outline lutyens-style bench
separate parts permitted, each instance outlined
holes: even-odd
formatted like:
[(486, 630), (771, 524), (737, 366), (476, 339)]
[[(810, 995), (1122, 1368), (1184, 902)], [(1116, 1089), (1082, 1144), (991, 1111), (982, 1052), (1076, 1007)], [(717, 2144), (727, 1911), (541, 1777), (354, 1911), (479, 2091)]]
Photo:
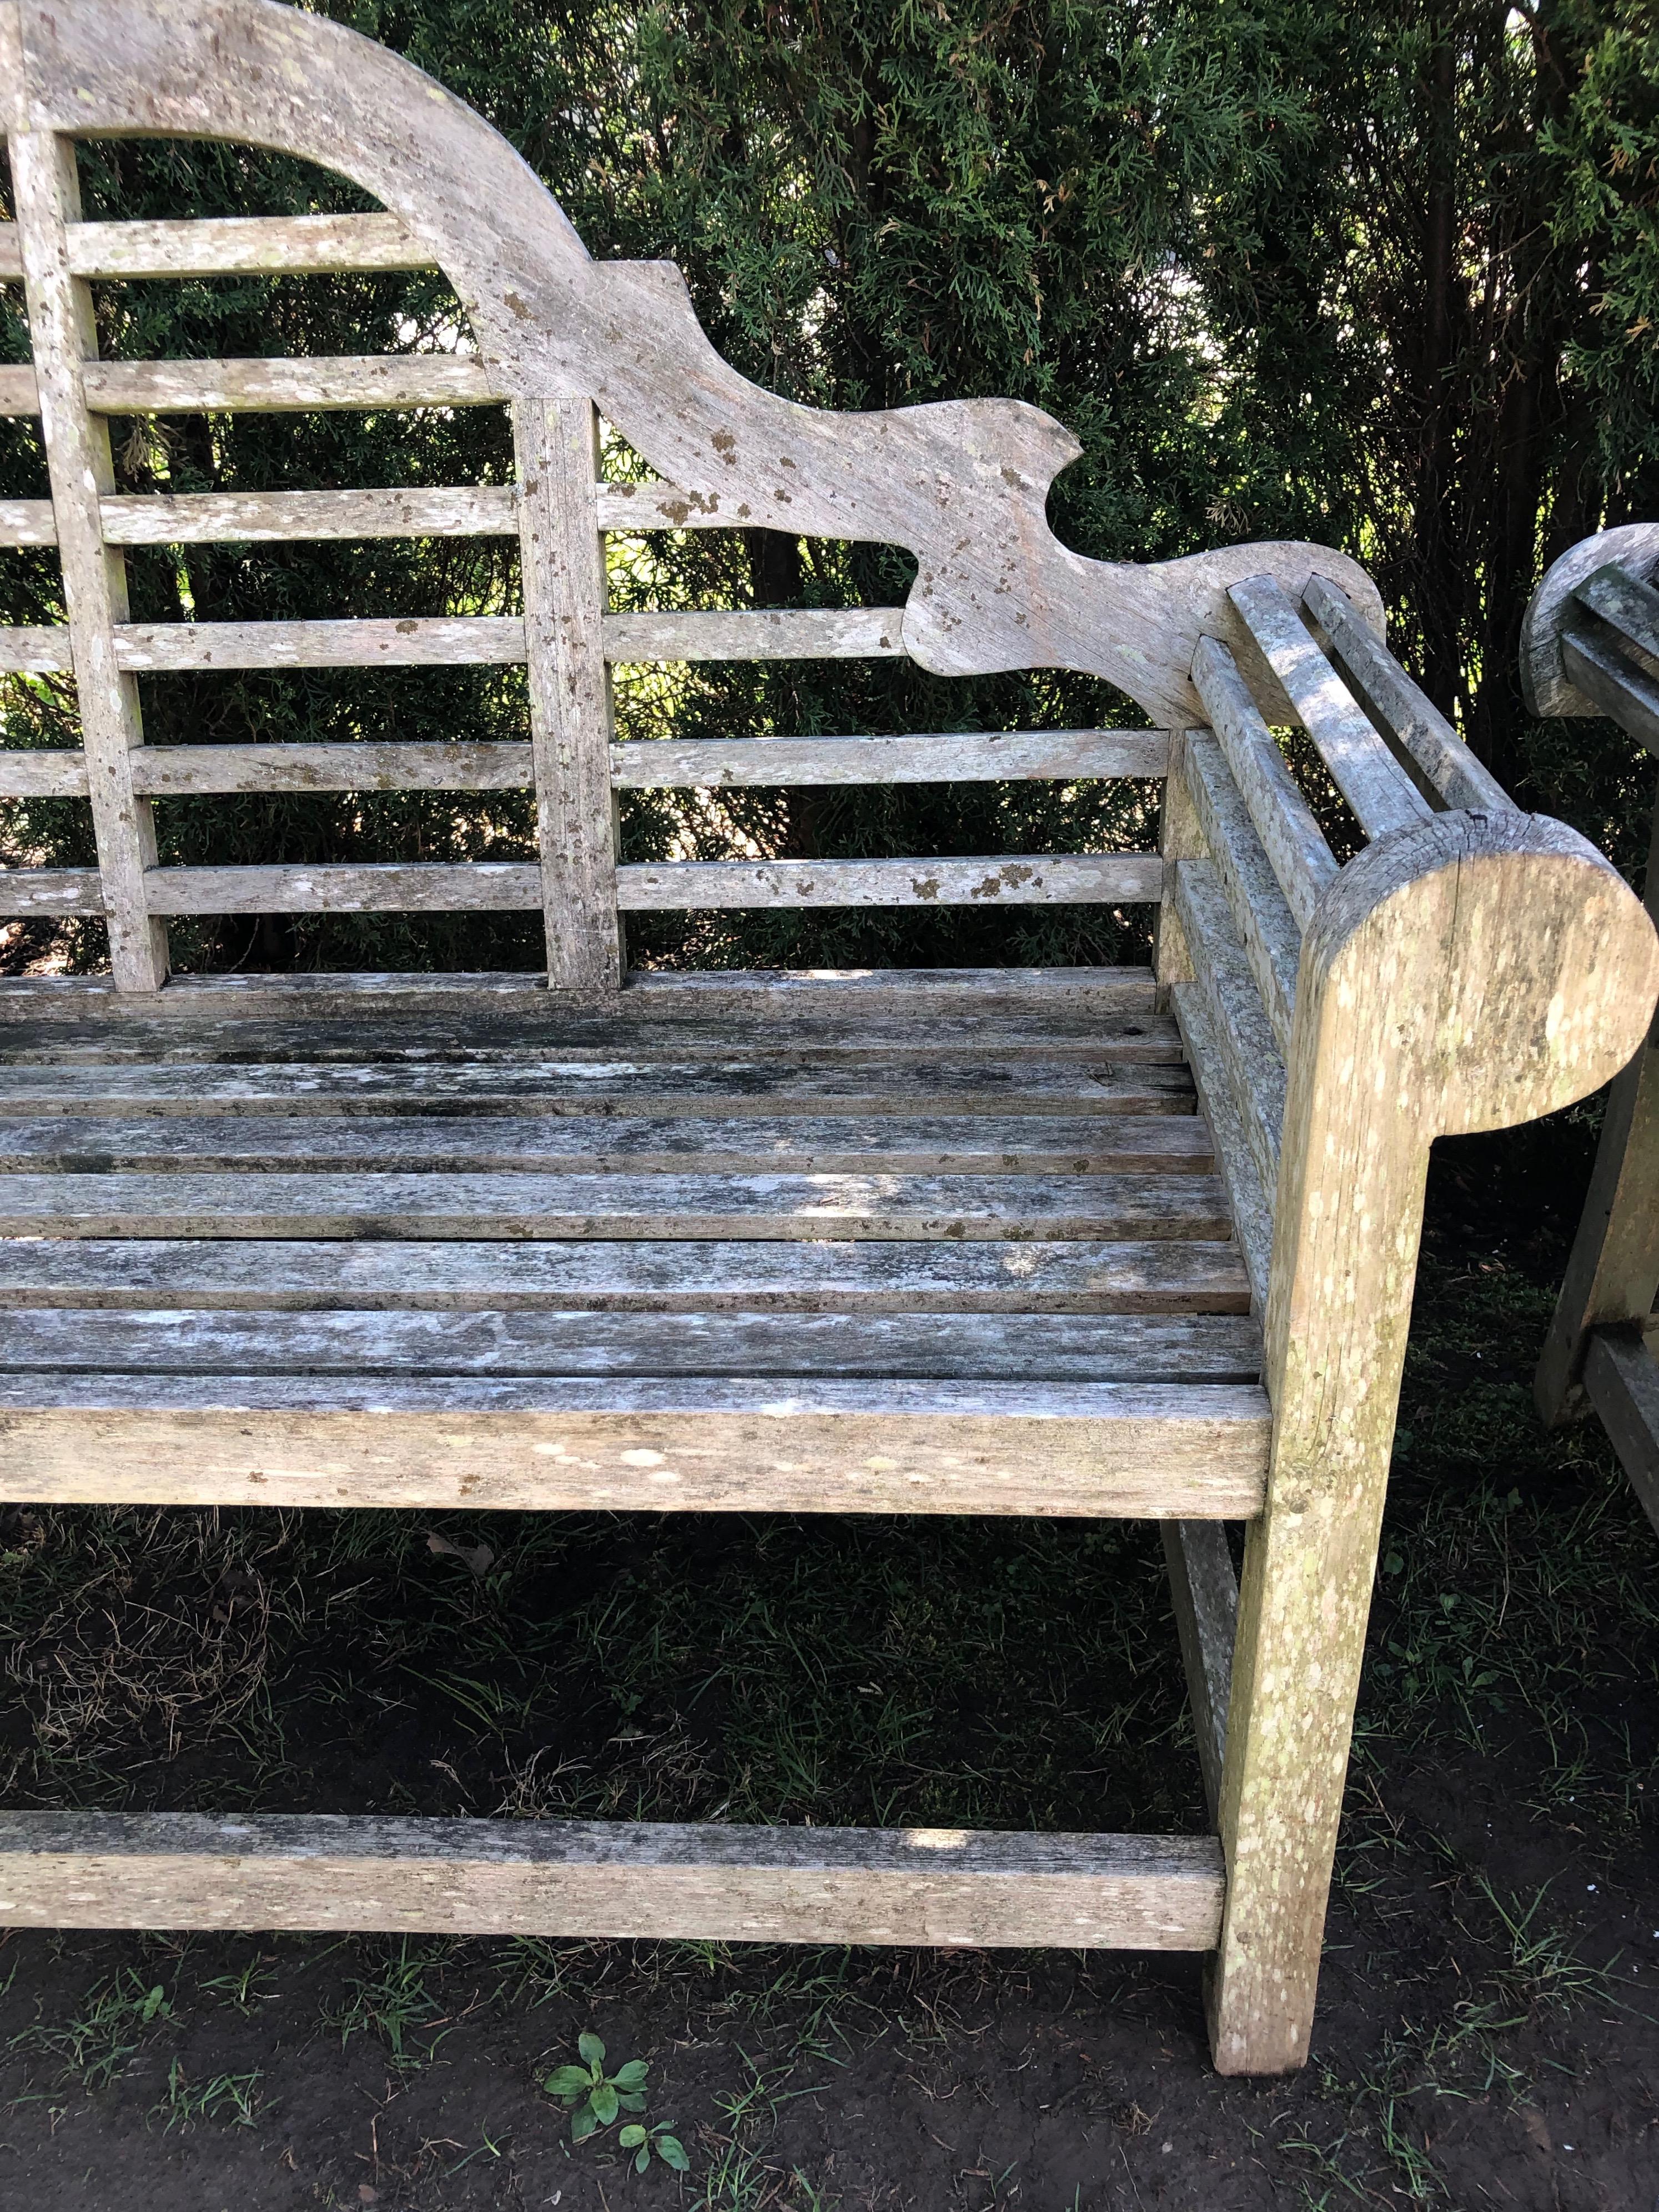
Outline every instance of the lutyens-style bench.
[[(9, 542), (58, 548), (64, 621), (0, 634), (5, 666), (74, 675), (81, 746), (0, 753), (0, 796), (52, 793), (89, 806), (97, 866), (0, 874), (0, 915), (101, 915), (110, 975), (0, 986), (0, 1486), (10, 1499), (155, 1504), (1148, 1516), (1162, 1521), (1214, 1835), (1146, 1837), (19, 1810), (0, 1816), (0, 1917), (21, 1925), (409, 1929), (948, 1944), (1155, 1946), (1209, 1952), (1213, 2051), (1226, 2071), (1288, 2069), (1305, 2057), (1432, 1138), (1541, 1115), (1605, 1082), (1639, 1043), (1659, 976), (1653, 927), (1617, 874), (1574, 833), (1517, 811), (1386, 649), (1377, 592), (1350, 558), (1309, 544), (1248, 544), (1147, 567), (1087, 561), (1055, 539), (1044, 501), (1077, 443), (1033, 407), (983, 400), (835, 417), (769, 396), (714, 353), (671, 264), (593, 262), (531, 171), (489, 127), (412, 67), (326, 20), (264, 0), (28, 0), (0, 7), (0, 80), (16, 222), (0, 234), (0, 275), (24, 288), (33, 366), (0, 369), (0, 402), (40, 421), (51, 495), (0, 507)], [(618, 864), (614, 794), (637, 786), (1164, 778), (1163, 852)], [(1094, 672), (1139, 704), (1146, 729), (613, 743), (608, 665), (654, 660), (903, 653), (939, 676), (1051, 666)], [(1156, 969), (629, 976), (623, 919), (646, 909), (1038, 902), (1158, 907)], [(116, 495), (108, 420), (148, 413), (508, 406), (517, 481), (427, 490)], [(123, 547), (402, 534), (517, 538), (522, 611), (462, 618), (133, 623)], [(370, 359), (100, 361), (91, 285), (209, 274), (440, 266), (465, 307), (466, 343)], [(151, 672), (466, 663), (522, 664), (530, 704), (523, 744), (143, 744), (140, 679)], [(534, 787), (534, 860), (161, 866), (153, 811), (179, 793)], [(173, 916), (521, 908), (545, 917), (546, 976), (168, 978)], [(908, 547), (919, 566), (902, 607), (639, 615), (607, 608), (606, 532), (749, 527)], [(249, 142), (345, 173), (382, 212), (237, 221), (83, 222), (75, 141), (144, 134)], [(1348, 810), (1357, 855), (1339, 866), (1273, 732), (1304, 730)], [(597, 415), (657, 474), (642, 484), (602, 478)], [(1245, 1524), (1242, 1588), (1224, 1538)]]

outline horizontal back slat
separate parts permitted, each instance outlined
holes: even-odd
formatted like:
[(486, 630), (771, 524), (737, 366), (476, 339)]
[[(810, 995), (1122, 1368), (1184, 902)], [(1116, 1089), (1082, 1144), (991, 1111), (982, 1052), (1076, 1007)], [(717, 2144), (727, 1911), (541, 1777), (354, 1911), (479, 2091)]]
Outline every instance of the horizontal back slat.
[[(1167, 772), (1168, 734), (1153, 732), (1064, 732), (976, 738), (939, 733), (897, 738), (830, 737), (677, 744), (659, 741), (611, 746), (611, 781), (615, 788), (793, 786), (1163, 775)], [(530, 787), (534, 780), (532, 749), (526, 742), (449, 741), (145, 747), (133, 761), (134, 788), (149, 796), (238, 793), (424, 789), (487, 791)], [(0, 799), (44, 796), (86, 797), (88, 781), (84, 757), (78, 748), (0, 751)]]
[[(209, 218), (143, 222), (81, 222), (68, 227), (70, 274), (84, 277), (131, 278), (414, 270), (436, 266), (432, 251), (399, 216), (382, 213), (278, 217)], [(21, 253), (15, 223), (0, 223), (0, 278), (17, 278), (21, 273)]]

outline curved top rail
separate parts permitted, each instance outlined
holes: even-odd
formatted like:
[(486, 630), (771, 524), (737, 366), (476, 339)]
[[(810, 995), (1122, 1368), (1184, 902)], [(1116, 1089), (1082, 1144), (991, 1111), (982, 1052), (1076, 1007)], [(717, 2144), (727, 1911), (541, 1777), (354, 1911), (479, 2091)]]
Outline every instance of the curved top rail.
[(1615, 562), (1645, 578), (1659, 562), (1659, 521), (1619, 526), (1578, 542), (1553, 563), (1527, 607), (1521, 632), (1520, 665), (1524, 699), (1530, 712), (1540, 716), (1587, 718), (1607, 711), (1577, 688), (1566, 672), (1562, 658), (1562, 633), (1572, 613), (1573, 595), (1598, 569)]
[(231, 138), (288, 153), (346, 174), (431, 243), (504, 390), (517, 395), (590, 397), (653, 468), (734, 525), (905, 545), (921, 564), (905, 611), (903, 645), (919, 664), (944, 675), (1060, 665), (1097, 674), (1121, 689), (1164, 727), (1203, 718), (1188, 673), (1199, 637), (1237, 635), (1226, 589), (1248, 576), (1271, 574), (1295, 601), (1316, 573), (1339, 586), (1380, 635), (1382, 603), (1366, 573), (1345, 555), (1304, 543), (1244, 544), (1152, 565), (1092, 562), (1060, 544), (1044, 513), (1052, 478), (1082, 451), (1073, 434), (1041, 410), (1018, 401), (975, 399), (845, 416), (804, 407), (761, 390), (722, 361), (698, 325), (683, 276), (671, 262), (596, 263), (535, 173), (490, 125), (410, 64), (337, 23), (270, 0), (0, 0), (0, 118), (10, 130)]

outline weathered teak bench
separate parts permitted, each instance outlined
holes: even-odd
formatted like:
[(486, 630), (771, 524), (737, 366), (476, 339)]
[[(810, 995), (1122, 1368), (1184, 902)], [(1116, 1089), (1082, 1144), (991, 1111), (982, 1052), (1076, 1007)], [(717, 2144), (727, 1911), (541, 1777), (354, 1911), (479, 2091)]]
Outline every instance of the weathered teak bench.
[[(1647, 1514), (1659, 1529), (1659, 1367), (1650, 1340), (1659, 1279), (1659, 1025), (1611, 1088), (1592, 1182), (1534, 1385), (1539, 1407), (1547, 1425), (1557, 1427), (1593, 1408), (1601, 1419)], [(1540, 715), (1605, 715), (1659, 754), (1659, 592), (1650, 580), (1659, 567), (1659, 523), (1618, 527), (1581, 543), (1553, 565), (1528, 608), (1523, 628), (1522, 668), (1528, 703)], [(1659, 814), (1656, 811), (1647, 866), (1646, 901), (1650, 913), (1659, 915)]]
[[(592, 263), (529, 170), (487, 126), (405, 64), (317, 16), (252, 0), (0, 8), (0, 62), (18, 221), (0, 247), (25, 286), (35, 366), (0, 372), (9, 406), (41, 414), (52, 498), (3, 510), (11, 540), (58, 547), (67, 620), (0, 645), (9, 666), (76, 673), (82, 748), (0, 757), (0, 790), (86, 795), (98, 867), (0, 878), (0, 913), (103, 915), (111, 979), (14, 983), (4, 999), (0, 1482), (17, 1500), (1149, 1516), (1163, 1521), (1214, 1838), (17, 1813), (0, 1819), (0, 1915), (18, 1923), (478, 1929), (896, 1942), (1159, 1946), (1209, 1951), (1216, 2059), (1230, 2071), (1293, 2068), (1305, 2054), (1432, 1137), (1544, 1114), (1605, 1081), (1637, 1045), (1656, 990), (1655, 933), (1617, 874), (1568, 830), (1517, 813), (1382, 645), (1378, 595), (1352, 561), (1310, 544), (1254, 544), (1144, 568), (1083, 560), (1047, 530), (1045, 494), (1076, 444), (1036, 410), (985, 400), (836, 419), (766, 396), (713, 354), (672, 265)], [(617, 866), (612, 793), (629, 786), (1168, 775), (1163, 854)], [(1097, 673), (1140, 704), (1151, 730), (611, 744), (608, 661), (902, 653), (940, 674), (1056, 665)], [(1152, 971), (625, 977), (619, 916), (641, 908), (998, 900), (1162, 903)], [(486, 404), (511, 405), (520, 467), (511, 489), (115, 498), (106, 419), (132, 411)], [(135, 625), (123, 602), (124, 544), (474, 532), (519, 538), (524, 614), (491, 620)], [(465, 303), (479, 350), (375, 360), (96, 361), (89, 279), (437, 264)], [(532, 702), (526, 745), (143, 747), (137, 677), (149, 670), (521, 660)], [(171, 793), (363, 787), (535, 788), (538, 865), (158, 867), (150, 809)], [(517, 905), (545, 913), (548, 976), (167, 980), (170, 915)], [(602, 533), (639, 526), (769, 528), (908, 545), (921, 565), (902, 609), (639, 617), (606, 611)], [(126, 224), (78, 221), (72, 133), (241, 138), (345, 171), (387, 211), (349, 218)], [(1303, 726), (1364, 835), (1340, 868), (1270, 730)], [(596, 406), (661, 478), (630, 489), (597, 478)], [(1223, 1531), (1248, 1523), (1241, 1594)]]

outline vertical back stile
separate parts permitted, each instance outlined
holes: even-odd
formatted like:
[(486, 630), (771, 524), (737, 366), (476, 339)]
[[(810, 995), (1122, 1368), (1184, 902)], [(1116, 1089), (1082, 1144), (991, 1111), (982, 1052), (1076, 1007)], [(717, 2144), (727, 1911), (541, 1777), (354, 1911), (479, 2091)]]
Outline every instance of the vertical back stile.
[(514, 404), (514, 425), (520, 483), (522, 585), (540, 866), (550, 988), (606, 994), (621, 988), (623, 951), (617, 896), (616, 813), (611, 781), (611, 690), (602, 631), (607, 595), (598, 504), (598, 416), (587, 399), (529, 399)]
[(144, 742), (137, 678), (117, 666), (115, 627), (129, 619), (125, 558), (103, 539), (100, 497), (114, 488), (107, 422), (88, 409), (83, 363), (96, 358), (97, 344), (89, 284), (70, 273), (67, 227), (81, 212), (74, 141), (54, 132), (14, 132), (9, 149), (27, 301), (85, 754), (112, 973), (118, 989), (146, 994), (161, 988), (169, 965), (165, 926), (149, 913), (143, 872), (157, 861), (152, 805), (134, 793), (131, 753)]

